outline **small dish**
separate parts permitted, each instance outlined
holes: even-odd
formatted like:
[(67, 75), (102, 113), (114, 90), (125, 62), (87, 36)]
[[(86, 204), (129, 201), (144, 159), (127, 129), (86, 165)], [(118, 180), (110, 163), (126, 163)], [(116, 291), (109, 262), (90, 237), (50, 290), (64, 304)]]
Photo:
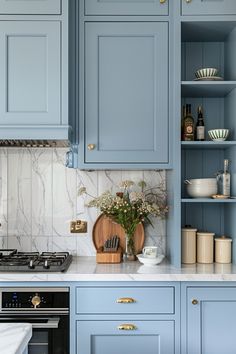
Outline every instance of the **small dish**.
[(202, 68), (198, 70), (195, 73), (196, 78), (209, 77), (216, 77), (218, 75), (219, 71), (217, 68)]
[(194, 81), (220, 81), (225, 80), (221, 77), (217, 76), (207, 76), (203, 77), (194, 79)]
[(140, 263), (142, 263), (146, 266), (147, 266), (151, 267), (156, 266), (156, 265), (161, 263), (165, 257), (164, 255), (156, 255), (158, 256), (154, 258), (150, 258), (144, 257), (144, 255), (142, 254), (138, 254), (137, 257)]
[(217, 142), (221, 142), (226, 140), (229, 134), (229, 130), (227, 129), (212, 129), (214, 130), (209, 130), (208, 133), (209, 137), (214, 141)]

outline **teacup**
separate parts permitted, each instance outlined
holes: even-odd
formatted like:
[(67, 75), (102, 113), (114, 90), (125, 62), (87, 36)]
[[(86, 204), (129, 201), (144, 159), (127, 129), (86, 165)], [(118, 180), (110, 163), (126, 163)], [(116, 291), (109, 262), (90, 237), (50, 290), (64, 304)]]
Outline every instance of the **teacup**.
[(147, 246), (143, 248), (142, 252), (144, 257), (149, 258), (155, 258), (157, 257), (158, 249), (156, 246)]

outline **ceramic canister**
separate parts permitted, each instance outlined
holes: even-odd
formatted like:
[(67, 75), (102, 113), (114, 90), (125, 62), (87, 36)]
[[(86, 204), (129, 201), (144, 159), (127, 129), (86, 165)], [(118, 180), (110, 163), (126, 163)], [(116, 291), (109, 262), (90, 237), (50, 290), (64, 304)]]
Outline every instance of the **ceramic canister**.
[(213, 255), (214, 237), (215, 233), (205, 232), (198, 232), (197, 235), (197, 262), (200, 263), (213, 263)]
[(182, 263), (187, 264), (191, 264), (196, 263), (196, 235), (197, 229), (191, 228), (183, 228), (181, 234), (181, 253)]
[(224, 236), (221, 236), (223, 237), (215, 238), (215, 262), (218, 263), (231, 263), (231, 251), (232, 239)]

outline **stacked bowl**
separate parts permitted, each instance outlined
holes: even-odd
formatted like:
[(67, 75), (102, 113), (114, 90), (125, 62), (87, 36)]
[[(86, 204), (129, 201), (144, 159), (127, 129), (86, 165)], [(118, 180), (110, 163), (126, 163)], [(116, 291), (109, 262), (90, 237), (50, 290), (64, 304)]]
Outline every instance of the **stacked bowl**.
[(206, 198), (213, 197), (211, 196), (217, 194), (217, 182), (216, 178), (201, 178), (199, 179), (195, 179), (185, 180), (186, 187), (187, 193), (190, 197), (195, 198)]

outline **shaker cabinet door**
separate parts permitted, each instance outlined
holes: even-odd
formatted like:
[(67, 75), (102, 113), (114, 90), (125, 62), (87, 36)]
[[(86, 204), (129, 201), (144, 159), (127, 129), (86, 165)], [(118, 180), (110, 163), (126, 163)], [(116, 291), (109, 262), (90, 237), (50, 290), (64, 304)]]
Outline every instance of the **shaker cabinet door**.
[[(174, 342), (174, 321), (101, 321), (77, 321), (77, 350), (76, 354), (119, 354), (123, 353), (130, 354), (142, 354), (146, 353), (151, 354), (171, 354), (175, 353)], [(135, 329), (129, 329), (131, 325)]]
[(61, 0), (7, 0), (0, 0), (0, 14), (55, 14), (60, 14), (61, 12)]
[(215, 287), (201, 288), (189, 287), (187, 290), (187, 302), (186, 345), (187, 347), (183, 354), (235, 354), (236, 343), (235, 339), (236, 321), (236, 287)]
[(159, 0), (148, 0), (150, 1), (142, 0), (131, 0), (127, 1), (121, 0), (90, 0), (85, 2), (85, 14), (88, 15), (168, 15), (168, 6), (169, 0), (163, 2)]
[(0, 21), (0, 28), (0, 125), (21, 125), (60, 124), (61, 76), (61, 65), (60, 22), (36, 21)]
[(126, 23), (86, 23), (85, 32), (85, 106), (84, 113), (85, 135), (85, 163), (142, 164), (168, 163), (169, 158), (168, 143), (168, 24), (164, 22), (160, 23)]
[(234, 0), (193, 0), (189, 2), (186, 0), (180, 0), (182, 3), (182, 14), (185, 15), (231, 15), (236, 14), (236, 1)]

